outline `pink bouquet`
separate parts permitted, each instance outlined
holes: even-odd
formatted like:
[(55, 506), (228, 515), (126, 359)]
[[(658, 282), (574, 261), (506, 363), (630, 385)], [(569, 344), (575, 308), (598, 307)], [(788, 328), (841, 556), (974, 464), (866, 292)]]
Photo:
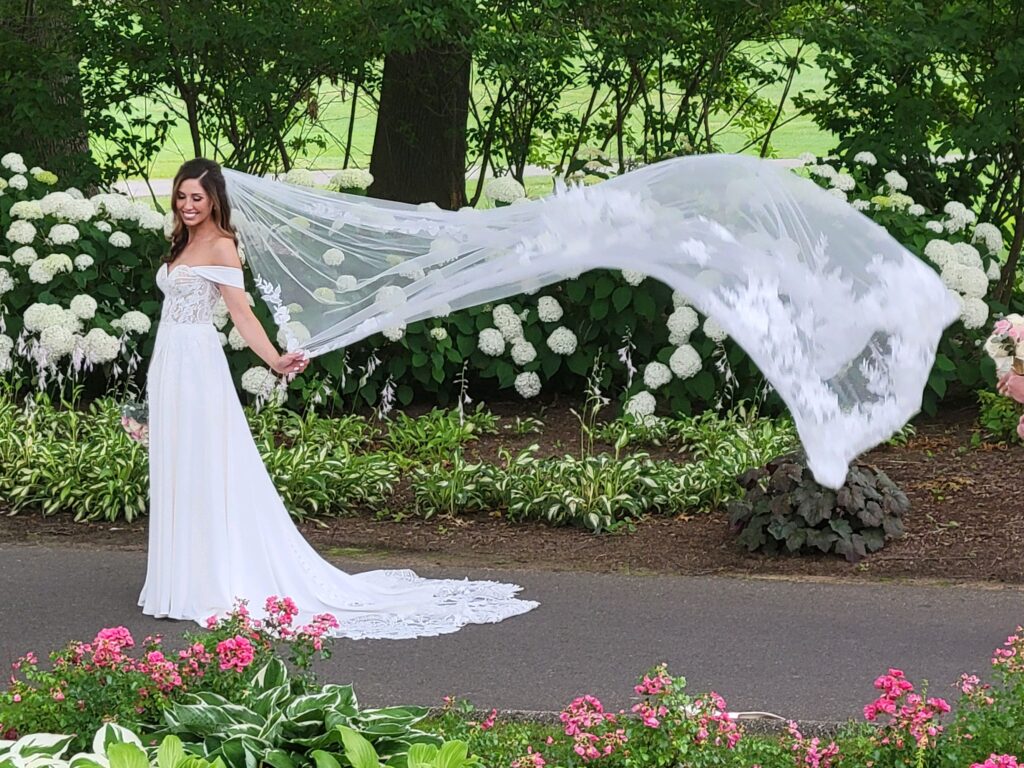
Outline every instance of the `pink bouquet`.
[(120, 409), (121, 415), (121, 424), (129, 438), (147, 448), (149, 440), (148, 419), (148, 405), (143, 402), (132, 401), (122, 405)]
[(996, 364), (997, 375), (1001, 378), (1011, 372), (1024, 375), (1024, 317), (1018, 314), (1010, 314), (999, 320), (995, 324), (992, 332), (985, 344), (984, 349)]

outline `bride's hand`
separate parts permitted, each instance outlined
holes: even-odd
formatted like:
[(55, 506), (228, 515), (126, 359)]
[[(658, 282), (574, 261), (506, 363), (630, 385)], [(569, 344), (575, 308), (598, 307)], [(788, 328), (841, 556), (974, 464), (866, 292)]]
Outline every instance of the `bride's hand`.
[(301, 351), (296, 351), (281, 355), (271, 366), (275, 372), (280, 374), (297, 375), (303, 372), (309, 363), (309, 359), (305, 352)]

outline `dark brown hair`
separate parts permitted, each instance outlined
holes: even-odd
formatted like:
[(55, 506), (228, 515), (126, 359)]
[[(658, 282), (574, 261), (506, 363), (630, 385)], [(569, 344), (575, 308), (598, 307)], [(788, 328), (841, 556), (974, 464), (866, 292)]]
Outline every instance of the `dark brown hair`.
[(218, 228), (224, 235), (232, 237), (237, 246), (237, 236), (231, 224), (231, 210), (226, 188), (226, 183), (219, 164), (211, 160), (203, 158), (198, 158), (184, 162), (178, 171), (173, 182), (171, 201), (174, 225), (171, 237), (171, 250), (165, 261), (171, 262), (188, 246), (189, 232), (182, 219), (178, 210), (177, 198), (180, 186), (185, 180), (196, 179), (210, 198), (211, 204), (211, 217)]

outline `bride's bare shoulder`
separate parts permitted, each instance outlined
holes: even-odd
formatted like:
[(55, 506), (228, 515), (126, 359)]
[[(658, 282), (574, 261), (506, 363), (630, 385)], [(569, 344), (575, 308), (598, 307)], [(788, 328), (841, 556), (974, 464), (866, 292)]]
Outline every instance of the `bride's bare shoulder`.
[(237, 247), (233, 239), (229, 237), (223, 237), (215, 241), (212, 245), (210, 253), (211, 266), (217, 266), (241, 268), (241, 262), (238, 253)]

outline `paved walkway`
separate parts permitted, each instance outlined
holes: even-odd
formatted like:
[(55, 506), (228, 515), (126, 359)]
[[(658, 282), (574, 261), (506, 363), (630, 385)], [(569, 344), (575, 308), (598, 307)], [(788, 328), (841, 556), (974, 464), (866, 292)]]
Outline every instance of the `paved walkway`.
[[(804, 582), (703, 577), (627, 576), (539, 572), (421, 569), (422, 575), (502, 579), (524, 585), (523, 596), (540, 601), (539, 609), (499, 624), (468, 627), (452, 635), (408, 641), (338, 641), (334, 658), (320, 668), (324, 680), (354, 683), (361, 702), (368, 705), (399, 704), (437, 705), (446, 693), (469, 698), (482, 707), (555, 711), (581, 692), (593, 693), (611, 707), (629, 706), (633, 677), (660, 660), (688, 678), (692, 691), (718, 690), (734, 710), (766, 710), (797, 719), (838, 721), (857, 716), (873, 695), (872, 680), (889, 666), (902, 667), (916, 683), (928, 679), (931, 695), (949, 695), (961, 671), (986, 675), (991, 653), (1024, 618), (1024, 591), (1017, 588)], [(100, 627), (124, 624), (138, 637), (161, 632), (170, 641), (192, 625), (143, 617), (134, 606), (145, 568), (144, 552), (0, 544), (0, 665), (29, 649), (44, 654), (71, 639), (89, 639)], [(340, 566), (357, 572), (368, 567), (338, 560)]]

